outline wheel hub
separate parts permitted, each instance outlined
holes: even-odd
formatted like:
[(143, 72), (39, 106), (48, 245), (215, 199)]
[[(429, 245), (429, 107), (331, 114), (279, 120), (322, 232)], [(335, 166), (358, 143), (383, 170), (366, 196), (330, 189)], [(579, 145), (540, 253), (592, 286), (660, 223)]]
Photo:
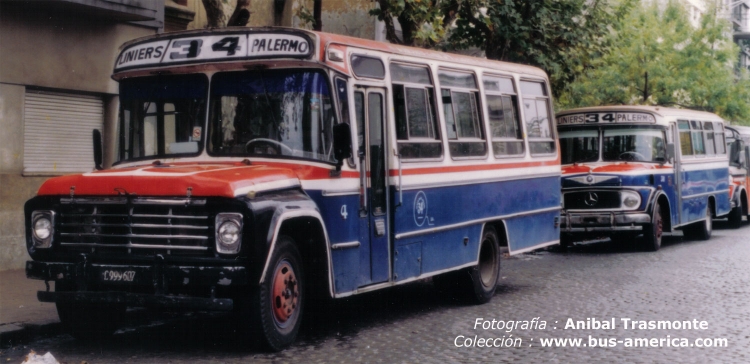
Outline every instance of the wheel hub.
[(273, 284), (273, 292), (272, 301), (274, 318), (278, 322), (283, 324), (291, 317), (295, 314), (298, 307), (299, 299), (299, 285), (294, 270), (288, 261), (282, 261), (277, 267), (274, 273)]

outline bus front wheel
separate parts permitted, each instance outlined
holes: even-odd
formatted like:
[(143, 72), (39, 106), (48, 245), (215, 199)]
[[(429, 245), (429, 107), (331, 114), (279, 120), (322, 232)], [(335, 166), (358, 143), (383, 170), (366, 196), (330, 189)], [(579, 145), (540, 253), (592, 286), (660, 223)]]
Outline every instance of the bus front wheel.
[(741, 227), (743, 214), (744, 209), (741, 200), (738, 205), (729, 212), (728, 218), (728, 222), (730, 227), (735, 229)]
[(652, 222), (649, 224), (644, 226), (645, 229), (644, 234), (644, 241), (643, 241), (645, 250), (650, 251), (656, 251), (660, 249), (662, 240), (663, 228), (663, 223), (662, 212), (658, 200), (654, 204), (652, 218)]
[(280, 236), (270, 259), (265, 275), (265, 281), (249, 295), (249, 302), (243, 302), (243, 307), (246, 311), (243, 324), (249, 330), (254, 340), (264, 348), (273, 351), (280, 351), (291, 345), (296, 338), (300, 327), (302, 313), (306, 297), (300, 254), (292, 238), (285, 236)]

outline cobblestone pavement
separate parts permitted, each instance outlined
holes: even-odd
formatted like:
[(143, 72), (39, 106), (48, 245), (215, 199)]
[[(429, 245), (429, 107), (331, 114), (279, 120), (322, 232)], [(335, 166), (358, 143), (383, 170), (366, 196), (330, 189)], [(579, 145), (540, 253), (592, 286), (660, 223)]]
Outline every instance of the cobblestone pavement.
[[(171, 363), (256, 362), (260, 363), (311, 362), (461, 363), (466, 362), (641, 362), (750, 363), (750, 226), (731, 231), (718, 223), (710, 241), (693, 241), (675, 237), (666, 239), (662, 251), (650, 253), (606, 243), (577, 246), (567, 250), (553, 249), (503, 260), (502, 277), (498, 292), (489, 304), (468, 307), (441, 297), (429, 282), (422, 282), (339, 301), (318, 304), (307, 312), (303, 329), (297, 342), (288, 350), (274, 354), (253, 352), (231, 329), (231, 320), (228, 316), (208, 315), (182, 316), (175, 318), (140, 319), (144, 325), (122, 330), (112, 338), (96, 344), (77, 342), (65, 334), (1, 350), (0, 362), (19, 362), (32, 349), (39, 353), (51, 352), (59, 361), (70, 363), (148, 362)], [(624, 330), (621, 318), (637, 320), (707, 321), (706, 330)], [(532, 320), (535, 316), (546, 323), (546, 328), (505, 330), (474, 330), (476, 318), (503, 321)], [(508, 338), (512, 334), (513, 339), (521, 338), (521, 347), (457, 347), (453, 344), (459, 335), (469, 338)], [(568, 318), (578, 321), (616, 319), (615, 329), (563, 330)], [(628, 338), (670, 338), (670, 347), (624, 347)], [(727, 347), (673, 347), (682, 337), (691, 345), (699, 338), (727, 338)], [(582, 338), (587, 347), (542, 347), (539, 340), (548, 338)], [(623, 340), (615, 347), (590, 347), (589, 336), (598, 342), (610, 339)]]

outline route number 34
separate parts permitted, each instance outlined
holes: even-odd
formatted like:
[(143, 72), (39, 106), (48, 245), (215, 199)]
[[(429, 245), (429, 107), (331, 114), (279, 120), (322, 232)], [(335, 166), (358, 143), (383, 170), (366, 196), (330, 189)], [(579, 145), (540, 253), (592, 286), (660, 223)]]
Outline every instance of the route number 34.
[(603, 114), (595, 113), (589, 113), (585, 114), (585, 123), (599, 123), (600, 121), (611, 122), (615, 122), (615, 114), (613, 113), (601, 113)]
[[(187, 40), (179, 40), (173, 42), (171, 48), (177, 50), (170, 53), (170, 59), (174, 60), (196, 58), (201, 54), (201, 50), (203, 43), (203, 39), (189, 39)], [(236, 51), (240, 50), (239, 43), (239, 37), (225, 37), (211, 45), (212, 52), (226, 52), (226, 56), (232, 56), (236, 54)]]

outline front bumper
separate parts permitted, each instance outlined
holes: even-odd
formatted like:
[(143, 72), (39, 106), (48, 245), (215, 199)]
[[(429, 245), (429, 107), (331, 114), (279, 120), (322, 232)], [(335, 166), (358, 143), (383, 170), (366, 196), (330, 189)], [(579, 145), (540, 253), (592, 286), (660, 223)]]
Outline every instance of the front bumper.
[(651, 222), (651, 217), (648, 213), (613, 212), (569, 212), (563, 211), (561, 215), (561, 231), (570, 233), (595, 232), (619, 232), (642, 231), (644, 225)]
[[(233, 300), (229, 298), (216, 298), (213, 294), (216, 288), (247, 285), (249, 280), (244, 266), (190, 266), (168, 265), (134, 265), (87, 263), (68, 263), (27, 261), (26, 272), (28, 278), (48, 281), (67, 282), (76, 287), (76, 291), (39, 291), (37, 297), (42, 302), (72, 301), (102, 304), (123, 304), (134, 307), (170, 308), (181, 309), (226, 311), (233, 309)], [(194, 288), (205, 288), (212, 293), (207, 297), (178, 294), (170, 294), (171, 291), (182, 292), (189, 291)]]

